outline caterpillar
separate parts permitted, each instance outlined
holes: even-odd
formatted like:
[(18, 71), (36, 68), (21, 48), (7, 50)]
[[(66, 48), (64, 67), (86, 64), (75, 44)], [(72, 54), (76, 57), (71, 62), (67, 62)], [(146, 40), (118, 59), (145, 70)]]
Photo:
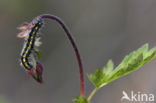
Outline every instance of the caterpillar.
[(27, 36), (26, 38), (25, 36), (25, 41), (23, 49), (21, 55), (21, 63), (24, 67), (25, 69), (30, 70), (34, 67), (32, 63), (32, 60), (30, 60), (30, 56), (34, 56), (32, 54), (34, 51), (36, 45), (37, 47), (36, 42), (38, 42), (39, 38), (39, 31), (43, 24), (43, 20), (40, 18), (38, 18), (36, 19), (32, 22), (32, 27), (28, 35)]

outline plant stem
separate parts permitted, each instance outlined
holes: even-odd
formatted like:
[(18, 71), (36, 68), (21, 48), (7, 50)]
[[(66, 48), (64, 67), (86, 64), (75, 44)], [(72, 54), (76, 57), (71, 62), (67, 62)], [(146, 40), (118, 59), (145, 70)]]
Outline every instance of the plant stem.
[(71, 32), (70, 31), (63, 21), (58, 17), (53, 15), (47, 14), (43, 14), (39, 16), (42, 18), (46, 18), (54, 20), (58, 22), (64, 30), (73, 47), (76, 55), (79, 67), (80, 79), (80, 96), (83, 96), (84, 98), (85, 94), (84, 81), (83, 71), (83, 67), (81, 57), (79, 51), (79, 50), (73, 37), (72, 36)]
[(87, 101), (88, 99), (88, 103), (89, 103), (92, 98), (96, 92), (97, 92), (99, 88), (96, 87), (91, 93), (88, 98)]

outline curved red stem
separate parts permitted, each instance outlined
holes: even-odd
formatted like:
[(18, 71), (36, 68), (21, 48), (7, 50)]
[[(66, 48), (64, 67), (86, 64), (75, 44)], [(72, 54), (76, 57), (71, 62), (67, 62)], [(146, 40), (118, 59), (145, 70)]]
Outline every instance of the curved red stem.
[(79, 67), (80, 79), (80, 96), (85, 96), (85, 90), (84, 83), (83, 68), (81, 57), (79, 51), (79, 50), (73, 37), (72, 36), (72, 35), (70, 31), (63, 21), (58, 17), (53, 15), (47, 14), (43, 14), (39, 16), (42, 18), (46, 18), (54, 20), (58, 22), (64, 30), (66, 34), (72, 45), (72, 46), (74, 49), (77, 59)]

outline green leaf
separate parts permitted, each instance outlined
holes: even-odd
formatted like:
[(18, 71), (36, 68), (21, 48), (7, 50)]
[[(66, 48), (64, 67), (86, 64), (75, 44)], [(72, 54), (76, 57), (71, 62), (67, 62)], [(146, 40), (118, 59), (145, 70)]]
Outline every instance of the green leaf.
[(74, 103), (88, 103), (87, 99), (84, 97), (77, 96), (74, 100)]
[(102, 69), (103, 70), (97, 69), (96, 72), (93, 74), (89, 74), (88, 77), (95, 86), (95, 87), (100, 88), (109, 83), (113, 81), (114, 80), (115, 80), (132, 72), (137, 70), (145, 64), (156, 58), (156, 47), (148, 51), (148, 44), (146, 44), (144, 45), (136, 51), (134, 51), (125, 57), (121, 63), (114, 69), (113, 67), (113, 63), (110, 59), (110, 61), (108, 61), (107, 66)]
[(31, 55), (32, 64), (35, 69), (36, 67), (36, 61), (34, 55)]
[(8, 100), (2, 95), (0, 95), (0, 103), (8, 103)]
[(109, 60), (107, 64), (106, 70), (105, 68), (102, 69), (106, 71), (102, 71), (105, 72), (107, 76), (108, 75), (113, 71), (114, 65), (112, 61), (113, 60)]
[(37, 55), (40, 60), (43, 54), (42, 53), (42, 52), (36, 49), (35, 52)]

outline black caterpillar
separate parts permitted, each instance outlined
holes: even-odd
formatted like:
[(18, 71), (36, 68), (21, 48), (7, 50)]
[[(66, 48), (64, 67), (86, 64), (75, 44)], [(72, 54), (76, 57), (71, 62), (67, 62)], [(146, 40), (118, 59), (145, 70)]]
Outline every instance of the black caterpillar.
[(32, 66), (30, 59), (29, 61), (30, 58), (29, 58), (32, 53), (32, 50), (34, 50), (35, 42), (38, 37), (39, 37), (38, 33), (40, 28), (41, 28), (43, 24), (43, 20), (41, 18), (37, 18), (35, 21), (34, 25), (33, 23), (34, 26), (32, 27), (30, 32), (27, 38), (26, 37), (26, 42), (25, 42), (23, 50), (21, 54), (21, 60), (22, 64), (26, 69), (30, 70), (33, 68), (33, 64)]

